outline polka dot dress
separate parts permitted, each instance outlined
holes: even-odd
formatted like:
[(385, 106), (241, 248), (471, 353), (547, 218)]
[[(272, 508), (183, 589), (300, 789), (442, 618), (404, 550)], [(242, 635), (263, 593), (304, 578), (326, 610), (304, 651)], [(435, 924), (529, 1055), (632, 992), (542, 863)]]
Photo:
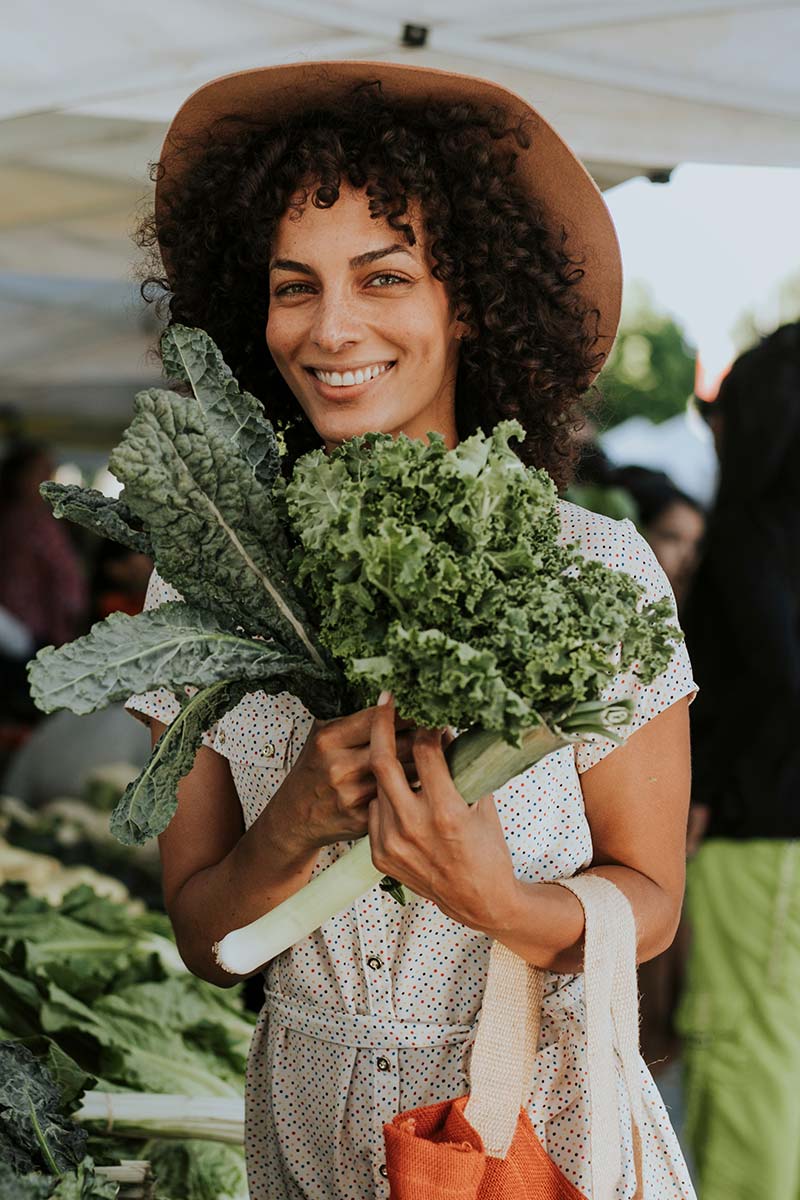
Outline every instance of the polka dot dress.
[[(246, 1080), (246, 1147), (252, 1200), (385, 1200), (389, 1193), (383, 1158), (383, 1125), (401, 1111), (464, 1094), (469, 1088), (469, 1055), (488, 967), (489, 938), (449, 919), (431, 902), (416, 899), (403, 907), (376, 887), (348, 910), (271, 962), (265, 972), (265, 1000), (252, 1044)], [(580, 776), (614, 749), (611, 741), (594, 739), (551, 755), (495, 793), (517, 876), (537, 883), (571, 876), (592, 864), (592, 839), (584, 808)], [(569, 1180), (590, 1198), (585, 1010), (581, 975), (550, 974), (546, 985), (539, 1053), (531, 1083), (530, 1114), (540, 1139)], [(286, 692), (273, 696), (253, 692), (204, 735), (204, 743), (227, 758), (248, 826), (259, 816), (298, 756), (314, 718), (297, 698)], [(618, 522), (562, 502), (562, 539), (578, 542), (584, 555), (633, 574), (646, 588), (649, 601), (672, 593), (649, 547), (629, 521)], [(694, 1194), (670, 1120), (644, 1062), (640, 1063), (647, 1123), (643, 1131), (644, 1200), (693, 1200)], [(685, 646), (678, 646), (666, 672), (648, 687), (641, 686), (632, 670), (615, 679), (605, 698), (635, 697), (634, 729), (695, 690)], [(621, 1078), (618, 1083), (625, 1167), (616, 1193), (620, 1200), (629, 1200), (636, 1190), (629, 1106)], [(163, 690), (130, 698), (127, 707), (169, 723), (179, 710), (174, 696)], [(181, 597), (154, 573), (148, 591), (147, 608)], [(316, 871), (333, 861), (347, 847), (340, 843), (322, 850)]]

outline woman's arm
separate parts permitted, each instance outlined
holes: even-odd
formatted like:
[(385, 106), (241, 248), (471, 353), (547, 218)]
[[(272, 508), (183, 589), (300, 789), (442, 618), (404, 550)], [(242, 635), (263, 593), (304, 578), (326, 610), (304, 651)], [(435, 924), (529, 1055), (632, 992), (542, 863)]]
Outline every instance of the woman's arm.
[[(262, 915), (307, 883), (319, 852), (292, 839), (292, 824), (279, 819), (282, 807), (277, 795), (246, 833), (244, 829), (241, 806), (226, 759), (204, 745), (198, 750), (192, 769), (178, 784), (178, 808), (166, 831), (159, 836), (164, 899), (182, 959), (193, 973), (219, 986), (230, 987), (240, 979), (215, 965), (212, 945), (230, 931)], [(167, 726), (151, 717), (150, 722), (153, 746)]]
[[(159, 839), (164, 896), (181, 955), (192, 972), (220, 986), (231, 986), (239, 978), (216, 966), (212, 946), (233, 929), (242, 927), (276, 907), (308, 882), (322, 846), (360, 837), (366, 833), (368, 804), (375, 794), (375, 782), (369, 767), (372, 708), (327, 721), (315, 720), (295, 763), (258, 818), (245, 832), (240, 803), (226, 758), (201, 745), (191, 771), (179, 782), (177, 813)], [(403, 781), (416, 779), (408, 722), (399, 721), (395, 734)], [(166, 726), (150, 717), (153, 745)]]
[[(416, 792), (408, 788), (396, 761), (389, 713), (373, 723), (372, 767), (378, 782), (378, 796), (370, 806), (370, 836), (375, 867), (407, 884), (413, 891), (434, 901), (449, 917), (498, 939), (526, 960), (553, 971), (571, 973), (583, 970), (584, 912), (576, 896), (556, 883), (530, 883), (516, 879), (494, 799), (489, 795), (470, 808), (465, 806), (450, 777), (437, 731), (418, 731), (413, 751), (423, 789)], [(594, 851), (591, 871), (612, 880), (630, 899), (637, 927), (639, 961), (655, 957), (672, 942), (678, 925), (685, 880), (685, 850), (690, 777), (687, 699), (682, 699), (649, 721), (581, 777)]]
[[(679, 924), (685, 881), (686, 836), (690, 786), (688, 703), (685, 697), (646, 723), (622, 745), (581, 776), (585, 807), (593, 842), (592, 873), (607, 877), (628, 897), (637, 926), (638, 962), (654, 958), (672, 943)], [(552, 883), (536, 884), (517, 881), (515, 900), (487, 931), (526, 960), (553, 971), (571, 973), (581, 971), (584, 921), (581, 904), (571, 892)]]

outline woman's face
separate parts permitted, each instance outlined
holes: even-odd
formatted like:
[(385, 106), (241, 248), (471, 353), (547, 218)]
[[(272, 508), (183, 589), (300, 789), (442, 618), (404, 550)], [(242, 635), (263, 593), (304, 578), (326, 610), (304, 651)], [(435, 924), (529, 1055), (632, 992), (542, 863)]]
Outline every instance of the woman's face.
[(413, 247), (384, 221), (370, 217), (366, 193), (342, 186), (337, 203), (325, 210), (308, 203), (296, 218), (285, 214), (278, 225), (270, 265), (266, 343), (279, 371), (324, 442), (328, 452), (344, 440), (373, 430), (427, 441), (428, 431), (441, 432), (449, 449), (457, 444), (455, 401), (459, 323), (455, 320), (444, 284), (432, 277), (417, 210), (408, 215), (418, 240)]
[(699, 558), (700, 545), (705, 529), (704, 517), (691, 506), (679, 500), (668, 506), (646, 529), (647, 539), (671, 584), (679, 607), (684, 600)]

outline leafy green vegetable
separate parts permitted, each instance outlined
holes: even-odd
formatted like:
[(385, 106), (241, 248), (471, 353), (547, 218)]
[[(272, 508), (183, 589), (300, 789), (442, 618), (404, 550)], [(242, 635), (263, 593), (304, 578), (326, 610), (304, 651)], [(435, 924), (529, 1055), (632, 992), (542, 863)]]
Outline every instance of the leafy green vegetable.
[(36, 1060), (28, 1049), (13, 1042), (0, 1042), (0, 1159), (19, 1173), (45, 1169), (54, 1176), (80, 1163), (84, 1156), (87, 1134), (62, 1115), (59, 1089), (43, 1064)]
[(314, 451), (297, 462), (286, 494), (288, 513), (300, 542), (289, 563), (297, 582), (309, 590), (321, 615), (320, 640), (343, 665), (346, 676), (368, 704), (382, 688), (394, 693), (399, 713), (423, 726), (470, 728), (479, 712), (481, 725), (518, 747), (523, 730), (542, 719), (556, 723), (578, 703), (596, 699), (616, 674), (638, 662), (638, 673), (647, 683), (665, 669), (679, 635), (668, 600), (636, 610), (643, 590), (630, 575), (584, 559), (577, 547), (561, 545), (556, 491), (546, 472), (525, 468), (508, 443), (525, 435), (519, 422), (505, 421), (487, 438), (479, 432), (448, 451), (440, 433), (430, 433), (430, 443), (378, 433), (353, 438), (330, 452)]
[(32, 694), (37, 706), (48, 713), (69, 704), (72, 711), (84, 714), (138, 692), (162, 686), (181, 694), (186, 686), (205, 687), (230, 677), (282, 691), (290, 683), (308, 694), (316, 690), (328, 712), (336, 711), (335, 699), (326, 688), (326, 674), (306, 659), (287, 653), (281, 645), (226, 631), (207, 611), (174, 601), (133, 617), (118, 611), (93, 626), (90, 633), (57, 650), (47, 646), (33, 664), (29, 674)]
[(276, 482), (280, 467), (278, 442), (271, 424), (265, 419), (262, 406), (249, 392), (242, 392), (218, 349), (207, 335), (200, 330), (174, 324), (163, 333), (160, 345), (162, 362), (166, 376), (186, 382), (212, 425), (231, 440), (250, 465), (257, 480), (270, 490)]
[(619, 736), (599, 695), (616, 674), (634, 666), (646, 683), (666, 667), (679, 633), (668, 601), (641, 606), (642, 588), (627, 574), (584, 559), (577, 547), (562, 546), (555, 488), (546, 473), (526, 468), (509, 443), (525, 434), (518, 422), (502, 422), (489, 437), (479, 432), (448, 451), (440, 434), (429, 433), (429, 443), (374, 432), (348, 440), (328, 455), (316, 450), (296, 463), (288, 485), (279, 472), (278, 441), (257, 400), (242, 390), (205, 332), (175, 325), (161, 339), (165, 368), (190, 394), (151, 388), (136, 397), (132, 422), (111, 457), (110, 467), (125, 486), (124, 499), (114, 505), (53, 493), (50, 497), (82, 519), (81, 505), (124, 540), (134, 522), (147, 534), (159, 572), (187, 601), (132, 618), (114, 615), (70, 647), (44, 648), (30, 666), (32, 693), (45, 711), (64, 705), (83, 713), (130, 694), (165, 686), (176, 694), (182, 708), (112, 816), (112, 830), (125, 843), (138, 843), (163, 831), (175, 811), (177, 783), (190, 770), (204, 732), (250, 692), (291, 690), (316, 717), (330, 718), (374, 702), (383, 687), (393, 691), (399, 714), (423, 725), (454, 726), (478, 737), (489, 730), (507, 748), (521, 748), (527, 731), (541, 727), (576, 740), (583, 732)]
[[(54, 1175), (31, 1175), (30, 1145), (7, 1180), (0, 1167), (0, 1200), (44, 1200), (108, 1200), (116, 1194), (115, 1186), (95, 1174), (91, 1160), (84, 1160), (86, 1134), (69, 1119), (87, 1088), (126, 1090), (229, 1098), (241, 1103), (242, 1082), (254, 1019), (243, 1009), (239, 989), (220, 990), (171, 965), (172, 956), (152, 952), (168, 925), (167, 919), (94, 894), (88, 887), (77, 888), (56, 907), (28, 895), (22, 886), (0, 886), (0, 1010), (6, 1035), (14, 1039), (13, 1052), (29, 1064), (31, 1051), (44, 1075), (52, 1076), (51, 1097), (59, 1094), (58, 1113), (66, 1129), (79, 1135), (71, 1168), (60, 1181)], [(245, 1200), (247, 1189), (236, 1191), (243, 1177), (241, 1152), (232, 1147), (206, 1146), (206, 1142), (141, 1141), (92, 1134), (88, 1143), (95, 1158), (155, 1156), (170, 1185), (157, 1193), (162, 1200), (185, 1196), (190, 1200), (216, 1195)], [(4, 1101), (0, 1093), (0, 1159), (6, 1160)], [(8, 1077), (5, 1060), (0, 1056), (0, 1076)], [(37, 1159), (33, 1169), (45, 1169)]]
[(126, 499), (147, 526), (159, 572), (177, 588), (188, 603), (209, 608), (225, 623), (281, 641), (288, 649), (307, 656), (321, 668), (325, 665), (308, 618), (286, 571), (288, 548), (286, 531), (280, 524), (268, 489), (257, 479), (249, 462), (193, 398), (157, 389), (151, 389), (137, 394), (132, 421), (110, 459), (110, 469), (126, 485)]
[(220, 1143), (177, 1140), (173, 1141), (155, 1141), (146, 1143), (142, 1152), (150, 1161), (159, 1186), (159, 1200), (248, 1200), (249, 1194), (243, 1153), (240, 1149)]
[(129, 508), (122, 498), (113, 499), (96, 490), (46, 481), (40, 487), (41, 494), (50, 504), (56, 518), (66, 518), (100, 536), (120, 543), (136, 551), (149, 555), (151, 551), (149, 539), (141, 527), (141, 523)]

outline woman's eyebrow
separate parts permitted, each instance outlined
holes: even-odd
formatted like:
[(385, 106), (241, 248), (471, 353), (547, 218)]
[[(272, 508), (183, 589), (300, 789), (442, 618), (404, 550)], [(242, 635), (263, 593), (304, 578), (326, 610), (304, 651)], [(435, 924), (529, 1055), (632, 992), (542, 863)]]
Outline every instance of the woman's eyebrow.
[[(350, 269), (357, 269), (394, 253), (405, 253), (412, 257), (411, 252), (407, 247), (399, 243), (384, 248), (366, 252), (349, 260)], [(314, 270), (306, 264), (291, 259), (274, 259), (270, 264), (269, 271), (278, 270), (293, 271), (310, 275), (314, 275)]]

